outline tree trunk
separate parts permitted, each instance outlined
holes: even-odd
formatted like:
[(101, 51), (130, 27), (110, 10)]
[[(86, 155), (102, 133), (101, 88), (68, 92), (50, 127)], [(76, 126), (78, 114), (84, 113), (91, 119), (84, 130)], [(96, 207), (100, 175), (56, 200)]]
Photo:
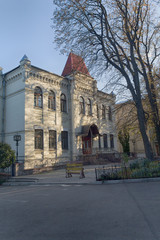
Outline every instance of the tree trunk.
[(152, 112), (151, 115), (155, 130), (156, 136), (158, 143), (159, 153), (160, 151), (160, 124), (159, 111), (157, 101), (157, 97), (156, 95), (154, 77), (152, 76), (152, 72), (150, 68), (149, 69), (149, 74), (151, 82), (150, 86), (149, 83), (149, 81), (147, 77), (147, 74), (145, 80), (146, 84), (146, 88), (148, 95), (149, 101), (151, 108)]
[(155, 128), (156, 136), (157, 139), (156, 139), (158, 143), (158, 148), (160, 153), (160, 126), (158, 123), (157, 125), (157, 121), (155, 124)]
[(152, 161), (153, 159), (153, 153), (152, 148), (147, 135), (146, 133), (145, 118), (143, 108), (141, 103), (137, 103), (137, 113), (139, 124), (140, 131), (141, 133), (144, 145), (146, 157), (150, 160)]

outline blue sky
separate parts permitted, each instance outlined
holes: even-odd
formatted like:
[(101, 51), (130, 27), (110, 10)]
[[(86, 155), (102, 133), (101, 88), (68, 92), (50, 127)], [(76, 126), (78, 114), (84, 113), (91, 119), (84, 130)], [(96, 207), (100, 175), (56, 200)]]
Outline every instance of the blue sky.
[[(52, 0), (0, 0), (0, 65), (3, 69), (4, 73), (10, 70), (19, 65), (19, 62), (25, 53), (31, 61), (31, 64), (54, 73), (61, 75), (68, 56), (61, 55), (59, 49), (56, 49), (54, 42), (54, 32), (51, 27), (53, 21), (51, 20), (54, 8)], [(99, 84), (99, 88), (102, 88), (102, 84)]]
[(59, 50), (54, 48), (56, 47), (53, 43), (54, 37), (54, 33), (51, 27), (52, 23), (51, 20), (54, 6), (53, 5), (52, 0), (0, 0), (0, 41), (0, 66), (2, 67), (4, 72), (6, 72), (19, 65), (19, 62), (25, 53), (31, 61), (32, 64), (36, 66), (58, 74), (61, 74), (66, 61), (67, 57), (59, 54)]

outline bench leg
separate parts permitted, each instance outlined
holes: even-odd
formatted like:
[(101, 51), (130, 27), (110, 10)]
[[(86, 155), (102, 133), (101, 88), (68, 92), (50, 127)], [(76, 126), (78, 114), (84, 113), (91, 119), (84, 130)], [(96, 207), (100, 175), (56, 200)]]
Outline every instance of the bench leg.
[(82, 169), (82, 171), (80, 173), (80, 179), (85, 178), (84, 171), (84, 169)]
[(72, 174), (67, 171), (66, 172), (66, 178), (68, 178), (72, 177)]

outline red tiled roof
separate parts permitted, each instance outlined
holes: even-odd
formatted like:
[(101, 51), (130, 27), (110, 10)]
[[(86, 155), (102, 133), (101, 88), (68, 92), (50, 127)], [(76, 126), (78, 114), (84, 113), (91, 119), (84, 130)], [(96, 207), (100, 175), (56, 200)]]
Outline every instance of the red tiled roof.
[(90, 76), (90, 75), (86, 66), (82, 58), (82, 57), (79, 56), (74, 54), (75, 53), (70, 53), (67, 60), (66, 64), (62, 73), (62, 76), (65, 76), (70, 74), (74, 72), (75, 71), (77, 71), (87, 75)]

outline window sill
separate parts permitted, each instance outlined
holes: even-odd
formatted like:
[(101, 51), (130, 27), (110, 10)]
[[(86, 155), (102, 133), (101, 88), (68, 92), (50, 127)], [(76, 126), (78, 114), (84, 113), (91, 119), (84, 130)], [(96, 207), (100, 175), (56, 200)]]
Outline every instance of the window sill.
[(40, 110), (44, 109), (42, 107), (34, 106), (34, 109)]
[(35, 152), (37, 153), (41, 153), (45, 150), (41, 149), (35, 149)]
[(49, 152), (54, 152), (58, 149), (49, 149)]
[(52, 109), (48, 108), (48, 111), (51, 112), (56, 112), (56, 109)]

